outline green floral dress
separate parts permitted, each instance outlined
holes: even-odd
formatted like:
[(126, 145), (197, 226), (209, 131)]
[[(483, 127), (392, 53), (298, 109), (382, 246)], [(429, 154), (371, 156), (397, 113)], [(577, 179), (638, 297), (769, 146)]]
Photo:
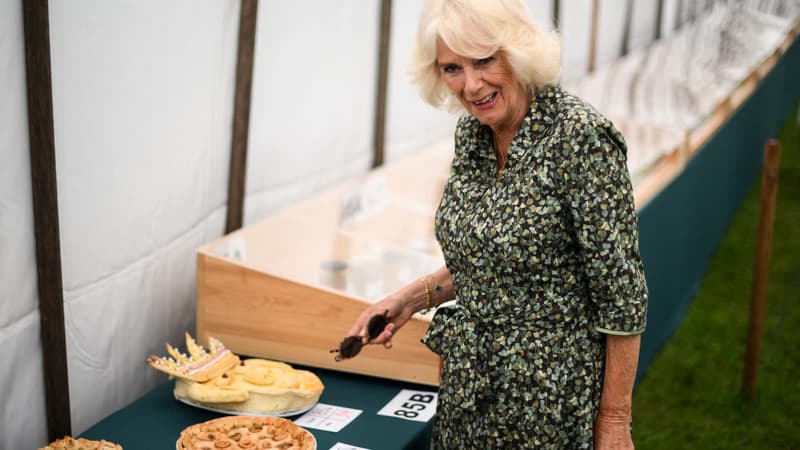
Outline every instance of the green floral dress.
[(436, 233), (452, 276), (457, 302), (436, 312), (423, 342), (444, 360), (433, 440), (434, 449), (593, 449), (592, 431), (603, 382), (605, 334), (636, 334), (645, 330), (647, 291), (638, 248), (637, 220), (627, 168), (624, 139), (611, 123), (583, 102), (553, 85), (539, 90), (509, 150), (504, 172), (498, 176), (490, 129), (468, 115), (459, 120), (455, 135), (455, 155), (436, 219)]

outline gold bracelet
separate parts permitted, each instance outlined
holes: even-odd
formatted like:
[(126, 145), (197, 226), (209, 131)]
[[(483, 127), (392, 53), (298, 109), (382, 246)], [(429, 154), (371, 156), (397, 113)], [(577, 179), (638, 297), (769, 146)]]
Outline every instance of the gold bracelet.
[(430, 285), (428, 281), (428, 276), (424, 276), (419, 279), (423, 284), (425, 288), (426, 294), (426, 307), (419, 312), (426, 313), (433, 307), (432, 302), (432, 298)]

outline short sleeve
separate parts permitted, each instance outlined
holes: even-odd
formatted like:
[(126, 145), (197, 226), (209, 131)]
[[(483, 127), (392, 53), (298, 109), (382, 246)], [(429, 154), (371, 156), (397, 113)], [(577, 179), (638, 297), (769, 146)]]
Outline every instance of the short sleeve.
[(562, 152), (565, 158), (566, 195), (576, 240), (579, 247), (585, 277), (588, 281), (590, 301), (597, 311), (595, 330), (608, 334), (629, 335), (643, 332), (646, 325), (647, 301), (648, 294), (644, 272), (638, 246), (638, 223), (631, 184), (626, 162), (626, 148), (622, 135), (604, 118), (593, 121), (582, 115), (573, 137), (562, 142)]

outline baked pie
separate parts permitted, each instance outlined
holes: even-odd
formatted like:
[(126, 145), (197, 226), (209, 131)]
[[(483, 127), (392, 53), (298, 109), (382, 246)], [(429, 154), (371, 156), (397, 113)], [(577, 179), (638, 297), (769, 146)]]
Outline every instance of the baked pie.
[(182, 354), (167, 343), (167, 350), (171, 357), (150, 357), (147, 362), (152, 367), (176, 377), (174, 395), (178, 399), (194, 405), (227, 412), (249, 414), (289, 414), (302, 412), (316, 404), (324, 388), (320, 379), (312, 372), (294, 369), (290, 364), (262, 359), (241, 360), (216, 339), (209, 338), (210, 346), (209, 351), (198, 345), (187, 332), (186, 338), (189, 355)]
[(123, 450), (120, 445), (104, 440), (96, 441), (83, 438), (74, 438), (66, 435), (65, 437), (49, 444), (48, 446), (40, 448), (39, 450)]
[(320, 379), (309, 371), (295, 369), (288, 364), (261, 359), (247, 359), (221, 375), (202, 384), (183, 379), (176, 379), (174, 394), (176, 398), (220, 410), (255, 414), (288, 413), (305, 410), (317, 403), (324, 387)]
[(316, 450), (316, 441), (311, 433), (287, 419), (277, 417), (243, 416), (231, 416), (215, 419), (188, 427), (183, 430), (176, 444), (176, 450), (216, 450), (225, 449), (229, 450), (248, 449), (256, 450), (269, 449), (294, 450)]

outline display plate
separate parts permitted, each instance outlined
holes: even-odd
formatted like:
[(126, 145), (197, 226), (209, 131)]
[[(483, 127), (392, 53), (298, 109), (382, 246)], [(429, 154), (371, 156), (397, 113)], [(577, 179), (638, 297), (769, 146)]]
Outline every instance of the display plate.
[(312, 409), (319, 402), (315, 402), (309, 406), (300, 409), (280, 411), (268, 413), (241, 411), (227, 410), (192, 401), (191, 399), (177, 398), (176, 396), (176, 400), (188, 405), (202, 409), (227, 415), (250, 416), (259, 416), (290, 417), (302, 414)]

